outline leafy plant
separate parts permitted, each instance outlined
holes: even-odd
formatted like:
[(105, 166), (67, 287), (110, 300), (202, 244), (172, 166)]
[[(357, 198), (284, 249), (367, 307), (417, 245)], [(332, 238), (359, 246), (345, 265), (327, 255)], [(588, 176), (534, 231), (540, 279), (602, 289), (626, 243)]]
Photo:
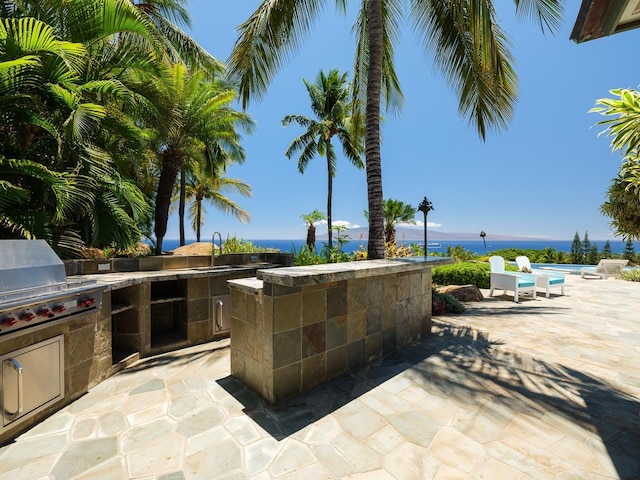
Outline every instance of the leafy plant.
[[(403, 244), (398, 244), (394, 242), (385, 243), (385, 258), (394, 258), (416, 256), (424, 256), (424, 251), (420, 245), (416, 244), (405, 245)], [(367, 250), (364, 245), (360, 245), (359, 248), (350, 255), (349, 261), (367, 260)]]
[(515, 261), (516, 257), (521, 256), (527, 256), (531, 262), (537, 262), (540, 254), (539, 250), (528, 249), (510, 248), (496, 250), (491, 252), (492, 255), (502, 256), (505, 260), (510, 261)]
[(441, 293), (434, 289), (432, 289), (432, 315), (439, 315), (449, 313), (464, 313), (466, 309), (460, 301), (452, 295), (447, 293)]
[(259, 247), (248, 241), (243, 240), (245, 239), (234, 237), (227, 237), (226, 241), (223, 243), (222, 250), (221, 254), (249, 253), (259, 253), (268, 252), (274, 250), (264, 247)]
[(314, 250), (310, 249), (306, 246), (304, 246), (297, 252), (294, 246), (293, 250), (293, 266), (303, 266), (323, 264), (328, 263), (327, 258), (325, 255), (318, 253)]
[(619, 274), (618, 278), (619, 278), (623, 280), (636, 282), (640, 282), (640, 269), (635, 268), (633, 269), (624, 270)]
[(467, 262), (476, 258), (476, 254), (469, 250), (465, 249), (460, 245), (453, 246), (455, 247), (448, 246), (446, 256), (451, 257), (455, 257), (456, 261), (463, 262)]

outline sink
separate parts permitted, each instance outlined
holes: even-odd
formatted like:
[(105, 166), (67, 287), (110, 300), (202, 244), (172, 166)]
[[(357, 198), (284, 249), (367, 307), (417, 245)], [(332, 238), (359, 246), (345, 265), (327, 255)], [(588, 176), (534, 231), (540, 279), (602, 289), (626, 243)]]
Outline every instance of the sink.
[(239, 265), (234, 264), (230, 265), (221, 265), (213, 266), (201, 267), (197, 267), (191, 268), (192, 270), (201, 271), (221, 271), (240, 268), (245, 267), (247, 267), (243, 265)]

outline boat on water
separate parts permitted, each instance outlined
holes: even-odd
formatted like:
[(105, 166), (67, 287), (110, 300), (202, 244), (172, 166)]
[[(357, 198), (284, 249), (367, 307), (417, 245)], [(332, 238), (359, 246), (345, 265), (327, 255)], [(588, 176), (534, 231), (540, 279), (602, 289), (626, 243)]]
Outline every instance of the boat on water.
[[(438, 249), (442, 248), (442, 245), (440, 243), (434, 242), (427, 242), (427, 248), (430, 249)], [(424, 243), (424, 242), (420, 242), (416, 244), (423, 247)]]

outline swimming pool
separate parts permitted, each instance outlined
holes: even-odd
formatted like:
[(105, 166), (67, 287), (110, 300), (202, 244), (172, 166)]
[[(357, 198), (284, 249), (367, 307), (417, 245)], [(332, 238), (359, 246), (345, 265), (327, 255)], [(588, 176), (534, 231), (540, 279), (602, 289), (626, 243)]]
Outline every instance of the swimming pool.
[[(587, 267), (593, 267), (593, 265), (567, 264), (536, 263), (531, 264), (532, 269), (537, 269), (555, 271), (562, 272), (568, 274), (574, 274), (579, 275), (581, 269)], [(509, 262), (510, 265), (517, 266), (515, 262)]]
[[(582, 268), (589, 267), (594, 267), (594, 265), (567, 264), (536, 263), (532, 263), (531, 265), (532, 269), (548, 270), (562, 272), (566, 274), (574, 274), (579, 275)], [(625, 267), (624, 270), (632, 270), (638, 267)], [(515, 262), (509, 262), (510, 265), (517, 266)]]

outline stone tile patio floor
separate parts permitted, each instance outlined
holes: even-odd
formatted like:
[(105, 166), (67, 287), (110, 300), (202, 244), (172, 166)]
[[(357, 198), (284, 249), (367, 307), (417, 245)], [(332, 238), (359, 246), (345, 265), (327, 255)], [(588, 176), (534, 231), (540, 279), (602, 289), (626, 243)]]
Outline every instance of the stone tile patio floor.
[(508, 294), (469, 305), (464, 315), (434, 317), (434, 335), (347, 377), (326, 384), (311, 392), (272, 408), (230, 376), (228, 341), (207, 344), (144, 360), (109, 379), (0, 450), (0, 479), (244, 479), (519, 479), (640, 479), (640, 327), (640, 284), (614, 280), (589, 280), (567, 275), (566, 296), (523, 300), (515, 305)]

